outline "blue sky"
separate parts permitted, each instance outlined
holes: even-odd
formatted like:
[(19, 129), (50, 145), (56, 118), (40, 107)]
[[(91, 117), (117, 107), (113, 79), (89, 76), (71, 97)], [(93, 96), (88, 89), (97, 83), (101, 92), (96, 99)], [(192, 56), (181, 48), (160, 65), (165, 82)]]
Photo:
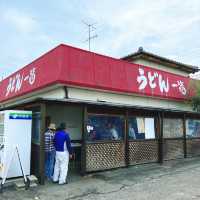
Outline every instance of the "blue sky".
[(0, 76), (6, 76), (27, 64), (42, 54), (61, 43), (64, 43), (85, 49), (88, 49), (88, 43), (84, 42), (87, 38), (88, 33), (87, 28), (82, 22), (83, 21), (90, 23), (96, 23), (96, 31), (93, 33), (99, 36), (91, 42), (91, 50), (103, 54), (119, 58), (136, 51), (140, 45), (146, 50), (178, 61), (198, 66), (200, 66), (200, 0), (157, 0), (153, 1), (147, 0), (103, 0), (99, 1), (95, 0), (32, 0), (28, 1), (22, 0), (0, 0), (0, 22), (1, 26), (0, 31)]

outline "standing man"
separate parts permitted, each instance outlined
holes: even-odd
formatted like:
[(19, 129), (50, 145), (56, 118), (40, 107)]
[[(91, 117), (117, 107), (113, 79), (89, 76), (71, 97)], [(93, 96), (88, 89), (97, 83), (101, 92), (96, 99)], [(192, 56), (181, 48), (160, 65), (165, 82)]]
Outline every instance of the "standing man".
[(109, 123), (108, 126), (110, 134), (112, 140), (119, 140), (119, 136), (117, 131), (114, 125), (114, 124)]
[(55, 155), (54, 138), (54, 134), (56, 130), (56, 125), (53, 123), (51, 123), (48, 128), (49, 129), (45, 132), (44, 136), (45, 134), (45, 173), (48, 180), (51, 180), (53, 175), (54, 165), (55, 159)]
[(69, 158), (72, 158), (72, 152), (71, 141), (69, 135), (70, 134), (66, 132), (66, 125), (65, 123), (61, 123), (58, 130), (55, 135), (54, 141), (56, 152), (56, 161), (54, 169), (53, 181), (56, 182), (58, 182), (60, 185), (65, 184), (67, 183), (67, 179), (66, 181), (68, 170)]

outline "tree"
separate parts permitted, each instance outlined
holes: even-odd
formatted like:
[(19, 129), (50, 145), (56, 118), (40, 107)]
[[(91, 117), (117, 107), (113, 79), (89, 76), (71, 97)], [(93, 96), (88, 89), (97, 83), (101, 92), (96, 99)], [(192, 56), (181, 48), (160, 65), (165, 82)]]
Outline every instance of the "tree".
[(189, 103), (192, 107), (194, 111), (200, 112), (200, 82), (199, 80), (191, 79), (189, 85), (187, 97), (188, 97), (187, 103)]

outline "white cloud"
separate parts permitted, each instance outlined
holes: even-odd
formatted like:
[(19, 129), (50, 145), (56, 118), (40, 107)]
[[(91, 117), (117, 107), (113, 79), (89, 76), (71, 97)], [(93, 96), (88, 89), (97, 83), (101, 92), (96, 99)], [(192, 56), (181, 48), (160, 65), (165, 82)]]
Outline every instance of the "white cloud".
[(0, 50), (1, 55), (0, 62), (0, 77), (2, 76), (4, 77), (29, 63), (34, 59), (38, 57), (43, 53), (44, 53), (53, 47), (52, 42), (52, 38), (43, 29), (36, 18), (32, 15), (26, 12), (21, 11), (17, 9), (8, 8), (3, 10), (0, 9), (0, 18), (4, 28), (1, 31), (0, 36), (0, 41), (1, 45)]
[[(200, 30), (200, 1), (196, 0), (191, 1), (187, 0), (186, 1), (178, 0), (169, 1), (163, 0), (152, 1), (144, 0), (138, 1), (125, 1), (110, 5), (105, 0), (98, 3), (95, 1), (91, 7), (88, 3), (88, 10), (91, 17), (95, 20), (105, 23), (106, 27), (110, 27), (110, 31), (115, 30), (111, 35), (112, 38), (106, 38), (107, 42), (97, 45), (97, 49), (103, 46), (102, 50), (113, 49), (109, 52), (116, 56), (122, 56), (131, 51), (137, 50), (138, 46), (144, 46), (144, 48), (164, 56), (172, 55), (180, 60), (181, 55), (185, 56), (182, 60), (192, 62), (191, 56), (195, 53), (191, 54), (190, 49), (193, 49), (198, 43), (200, 46), (200, 40), (198, 39)], [(191, 59), (186, 59), (185, 52), (189, 53), (187, 57)], [(104, 37), (102, 34), (98, 37)]]
[(24, 0), (20, 3), (10, 4), (6, 2), (5, 6), (0, 8), (0, 17), (2, 28), (0, 34), (0, 51), (1, 55), (0, 60), (0, 72), (8, 67), (7, 74), (14, 70), (19, 66), (23, 66), (50, 49), (60, 43), (65, 43), (75, 46), (87, 49), (88, 44), (82, 42), (87, 39), (87, 33), (86, 28), (82, 23), (82, 19), (92, 23), (96, 22), (97, 31), (93, 34), (98, 34), (98, 38), (94, 39), (91, 43), (92, 51), (115, 57), (121, 57), (131, 53), (137, 50), (139, 46), (143, 46), (145, 50), (183, 62), (195, 65), (199, 65), (200, 61), (199, 52), (200, 54), (200, 42), (199, 38), (200, 28), (200, 0), (175, 0), (171, 1), (167, 0), (158, 0), (154, 1), (146, 0), (100, 0), (89, 0), (85, 1), (81, 0), (75, 0), (71, 1), (70, 6), (66, 0), (59, 1), (59, 3), (50, 0), (47, 5), (45, 2), (37, 0), (28, 3)]
[(6, 23), (8, 23), (8, 25), (13, 26), (19, 31), (22, 33), (28, 33), (33, 32), (38, 28), (38, 24), (36, 20), (32, 17), (27, 14), (24, 13), (19, 11), (20, 10), (12, 9), (7, 9), (6, 11), (5, 9), (3, 13), (2, 11), (2, 19), (5, 20)]

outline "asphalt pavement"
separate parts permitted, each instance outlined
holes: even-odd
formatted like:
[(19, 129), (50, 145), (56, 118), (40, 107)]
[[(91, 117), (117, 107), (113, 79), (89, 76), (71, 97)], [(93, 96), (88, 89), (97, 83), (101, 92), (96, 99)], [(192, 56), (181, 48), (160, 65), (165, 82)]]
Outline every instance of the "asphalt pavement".
[(140, 165), (92, 174), (83, 177), (76, 175), (69, 176), (69, 184), (61, 186), (52, 183), (48, 183), (43, 186), (39, 185), (26, 191), (24, 190), (17, 190), (14, 188), (5, 188), (4, 193), (0, 195), (0, 200), (74, 200), (112, 200), (110, 199), (119, 200), (187, 200), (200, 199), (200, 157), (189, 159), (183, 159), (172, 161), (168, 161), (161, 165), (157, 163), (151, 164)]

